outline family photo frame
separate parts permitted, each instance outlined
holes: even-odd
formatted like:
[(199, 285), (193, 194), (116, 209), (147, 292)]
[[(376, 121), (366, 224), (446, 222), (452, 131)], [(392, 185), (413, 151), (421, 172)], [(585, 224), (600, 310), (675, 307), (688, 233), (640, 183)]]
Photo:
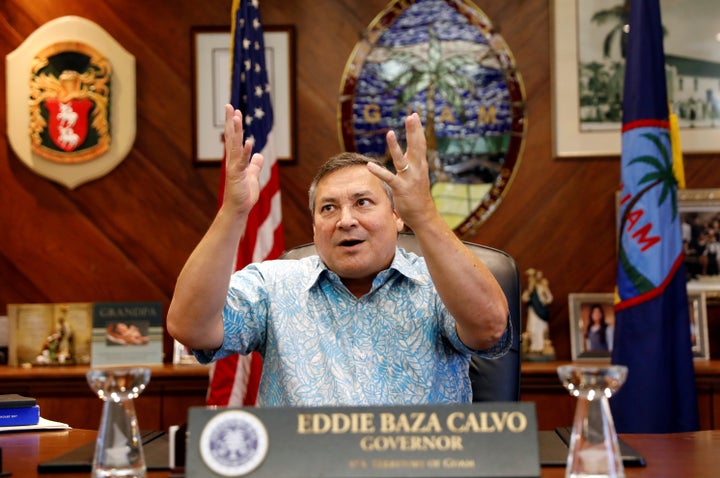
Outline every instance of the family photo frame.
[(708, 327), (706, 296), (704, 292), (688, 292), (689, 310), (691, 326), (691, 336), (693, 356), (694, 360), (710, 360)]
[[(625, 66), (625, 62), (620, 45), (620, 35), (613, 31), (623, 19), (613, 14), (623, 2), (602, 0), (551, 0), (552, 44), (553, 132), (553, 150), (555, 158), (620, 156), (621, 147), (621, 106)], [(720, 68), (720, 57), (715, 39), (716, 26), (720, 19), (720, 12), (714, 0), (661, 0), (662, 22), (665, 33), (664, 44), (668, 98), (673, 112), (678, 116), (682, 146), (684, 153), (704, 153), (717, 151), (720, 143), (720, 85), (712, 72)], [(711, 34), (704, 35), (705, 30), (713, 28)]]
[[(195, 164), (217, 164), (222, 160), (223, 154), (224, 105), (229, 102), (230, 92), (230, 57), (231, 35), (229, 27), (193, 27), (191, 33), (192, 37), (193, 113), (193, 160)], [(263, 37), (265, 44), (266, 65), (273, 109), (273, 129), (277, 158), (280, 164), (294, 162), (296, 158), (295, 115), (295, 87), (294, 26), (265, 26)]]
[[(704, 292), (709, 301), (720, 301), (720, 189), (677, 189), (677, 196), (678, 211), (682, 229), (688, 292)], [(615, 196), (616, 216), (616, 228), (620, 224), (620, 195), (617, 191)], [(616, 243), (619, 239), (619, 230), (616, 230)]]
[[(573, 361), (610, 361), (615, 326), (614, 293), (570, 293), (569, 298), (569, 305), (571, 348), (571, 356)], [(688, 291), (689, 324), (693, 357), (696, 360), (710, 360), (706, 296), (704, 292)]]
[[(571, 344), (571, 355), (573, 361), (589, 360), (594, 361), (610, 361), (615, 320), (614, 309), (614, 293), (572, 293), (568, 295), (569, 303), (570, 330)], [(592, 329), (594, 315), (597, 329)]]
[(703, 292), (709, 300), (716, 301), (720, 299), (720, 189), (680, 189), (678, 193), (678, 208), (683, 229), (683, 242), (685, 246), (685, 266), (688, 279), (688, 292)]

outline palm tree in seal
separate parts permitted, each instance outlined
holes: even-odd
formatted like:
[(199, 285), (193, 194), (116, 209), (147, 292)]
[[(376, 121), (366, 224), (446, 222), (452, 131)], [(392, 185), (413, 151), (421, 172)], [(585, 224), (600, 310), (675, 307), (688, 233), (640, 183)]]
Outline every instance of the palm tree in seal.
[(638, 185), (645, 185), (630, 201), (625, 209), (621, 219), (619, 231), (619, 262), (632, 282), (640, 293), (646, 292), (656, 287), (639, 271), (629, 261), (622, 245), (622, 237), (625, 232), (625, 226), (636, 203), (653, 188), (658, 186), (662, 187), (658, 200), (658, 207), (662, 206), (669, 197), (672, 213), (671, 220), (675, 220), (678, 214), (677, 197), (674, 193), (679, 185), (673, 171), (672, 153), (669, 147), (669, 133), (665, 132), (660, 135), (649, 133), (639, 135), (653, 143), (660, 154), (656, 156), (649, 154), (636, 157), (629, 161), (628, 165), (643, 163), (654, 168), (638, 181)]
[(400, 67), (389, 79), (387, 86), (388, 90), (400, 90), (393, 112), (393, 117), (407, 107), (418, 94), (425, 91), (426, 137), (428, 148), (428, 159), (432, 175), (438, 180), (447, 181), (450, 177), (443, 170), (443, 166), (438, 154), (435, 129), (436, 95), (441, 96), (454, 112), (462, 118), (466, 117), (462, 93), (475, 94), (476, 89), (472, 73), (482, 61), (489, 57), (491, 52), (489, 48), (484, 50), (479, 56), (465, 52), (444, 57), (441, 42), (435, 31), (431, 26), (426, 51), (416, 51), (405, 49), (392, 53), (390, 60)]

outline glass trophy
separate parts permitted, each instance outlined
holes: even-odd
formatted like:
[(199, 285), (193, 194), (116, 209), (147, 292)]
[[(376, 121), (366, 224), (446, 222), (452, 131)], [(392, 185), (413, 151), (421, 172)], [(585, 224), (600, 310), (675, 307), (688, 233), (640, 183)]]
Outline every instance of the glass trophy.
[(627, 367), (618, 365), (606, 366), (584, 366), (568, 365), (558, 367), (558, 375), (564, 387), (578, 399), (574, 419), (565, 474), (566, 478), (611, 478), (621, 478), (625, 476), (621, 453), (609, 405), (609, 398), (624, 384), (627, 374)]
[(133, 401), (144, 390), (150, 379), (150, 369), (145, 367), (123, 368), (92, 369), (87, 372), (86, 377), (90, 388), (104, 401), (102, 415), (94, 454), (91, 477), (96, 478), (146, 478), (146, 470), (141, 437)]

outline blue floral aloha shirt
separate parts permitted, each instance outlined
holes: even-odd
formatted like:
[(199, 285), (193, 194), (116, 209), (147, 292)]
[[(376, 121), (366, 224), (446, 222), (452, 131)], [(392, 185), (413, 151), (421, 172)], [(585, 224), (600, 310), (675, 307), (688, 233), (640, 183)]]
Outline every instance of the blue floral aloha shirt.
[(232, 275), (223, 314), (224, 342), (220, 349), (212, 351), (193, 351), (200, 361), (205, 363), (236, 353), (260, 352), (264, 361), (258, 399), (258, 406), (342, 406), (471, 402), (472, 394), (468, 373), (470, 356), (475, 353), (488, 358), (498, 358), (510, 349), (512, 334), (509, 321), (502, 339), (490, 349), (479, 352), (469, 349), (458, 339), (454, 320), (443, 304), (432, 282), (424, 258), (398, 248), (390, 268), (377, 274), (369, 293), (360, 298), (353, 296), (342, 283), (339, 277), (328, 269), (317, 256), (294, 260), (276, 260), (252, 264)]

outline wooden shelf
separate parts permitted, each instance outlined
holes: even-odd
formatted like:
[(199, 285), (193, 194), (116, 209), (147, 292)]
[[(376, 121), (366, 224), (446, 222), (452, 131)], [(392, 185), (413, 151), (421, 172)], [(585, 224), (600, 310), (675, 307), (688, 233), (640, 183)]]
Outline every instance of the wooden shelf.
[[(521, 400), (535, 402), (538, 418), (539, 429), (544, 430), (552, 429), (559, 426), (568, 426), (572, 424), (575, 406), (575, 401), (562, 386), (557, 375), (557, 367), (574, 363), (572, 362), (555, 361), (551, 362), (522, 362), (521, 395)], [(720, 360), (711, 360), (709, 361), (695, 361), (695, 377), (701, 430), (709, 430), (720, 429)], [(592, 365), (592, 362), (575, 362), (578, 365)], [(607, 362), (598, 364), (607, 366)]]
[[(78, 366), (39, 367), (28, 368), (0, 366), (0, 394), (9, 393), (17, 393), (36, 398), (43, 418), (67, 423), (74, 428), (98, 429), (102, 408), (102, 401), (90, 390), (85, 377), (88, 367)], [(134, 402), (140, 426), (144, 429), (166, 430), (170, 426), (187, 422), (187, 411), (190, 406), (204, 406), (208, 383), (208, 367), (197, 365), (165, 365), (150, 366), (151, 378), (146, 389)]]
[[(85, 376), (88, 367), (73, 366), (65, 367), (37, 367), (28, 369), (17, 367), (0, 366), (0, 393), (18, 393), (37, 398), (43, 418), (64, 422), (75, 428), (98, 429), (102, 403), (89, 389)], [(142, 429), (166, 429), (170, 426), (186, 422), (189, 406), (204, 406), (208, 383), (208, 367), (196, 365), (168, 365), (150, 366), (152, 375), (148, 387), (134, 402)], [(571, 425), (575, 407), (575, 399), (569, 395), (559, 382), (556, 371), (558, 366), (572, 362), (522, 362), (521, 400), (536, 402), (539, 428), (545, 430)], [(720, 429), (720, 361), (695, 361), (696, 379), (701, 430)]]

